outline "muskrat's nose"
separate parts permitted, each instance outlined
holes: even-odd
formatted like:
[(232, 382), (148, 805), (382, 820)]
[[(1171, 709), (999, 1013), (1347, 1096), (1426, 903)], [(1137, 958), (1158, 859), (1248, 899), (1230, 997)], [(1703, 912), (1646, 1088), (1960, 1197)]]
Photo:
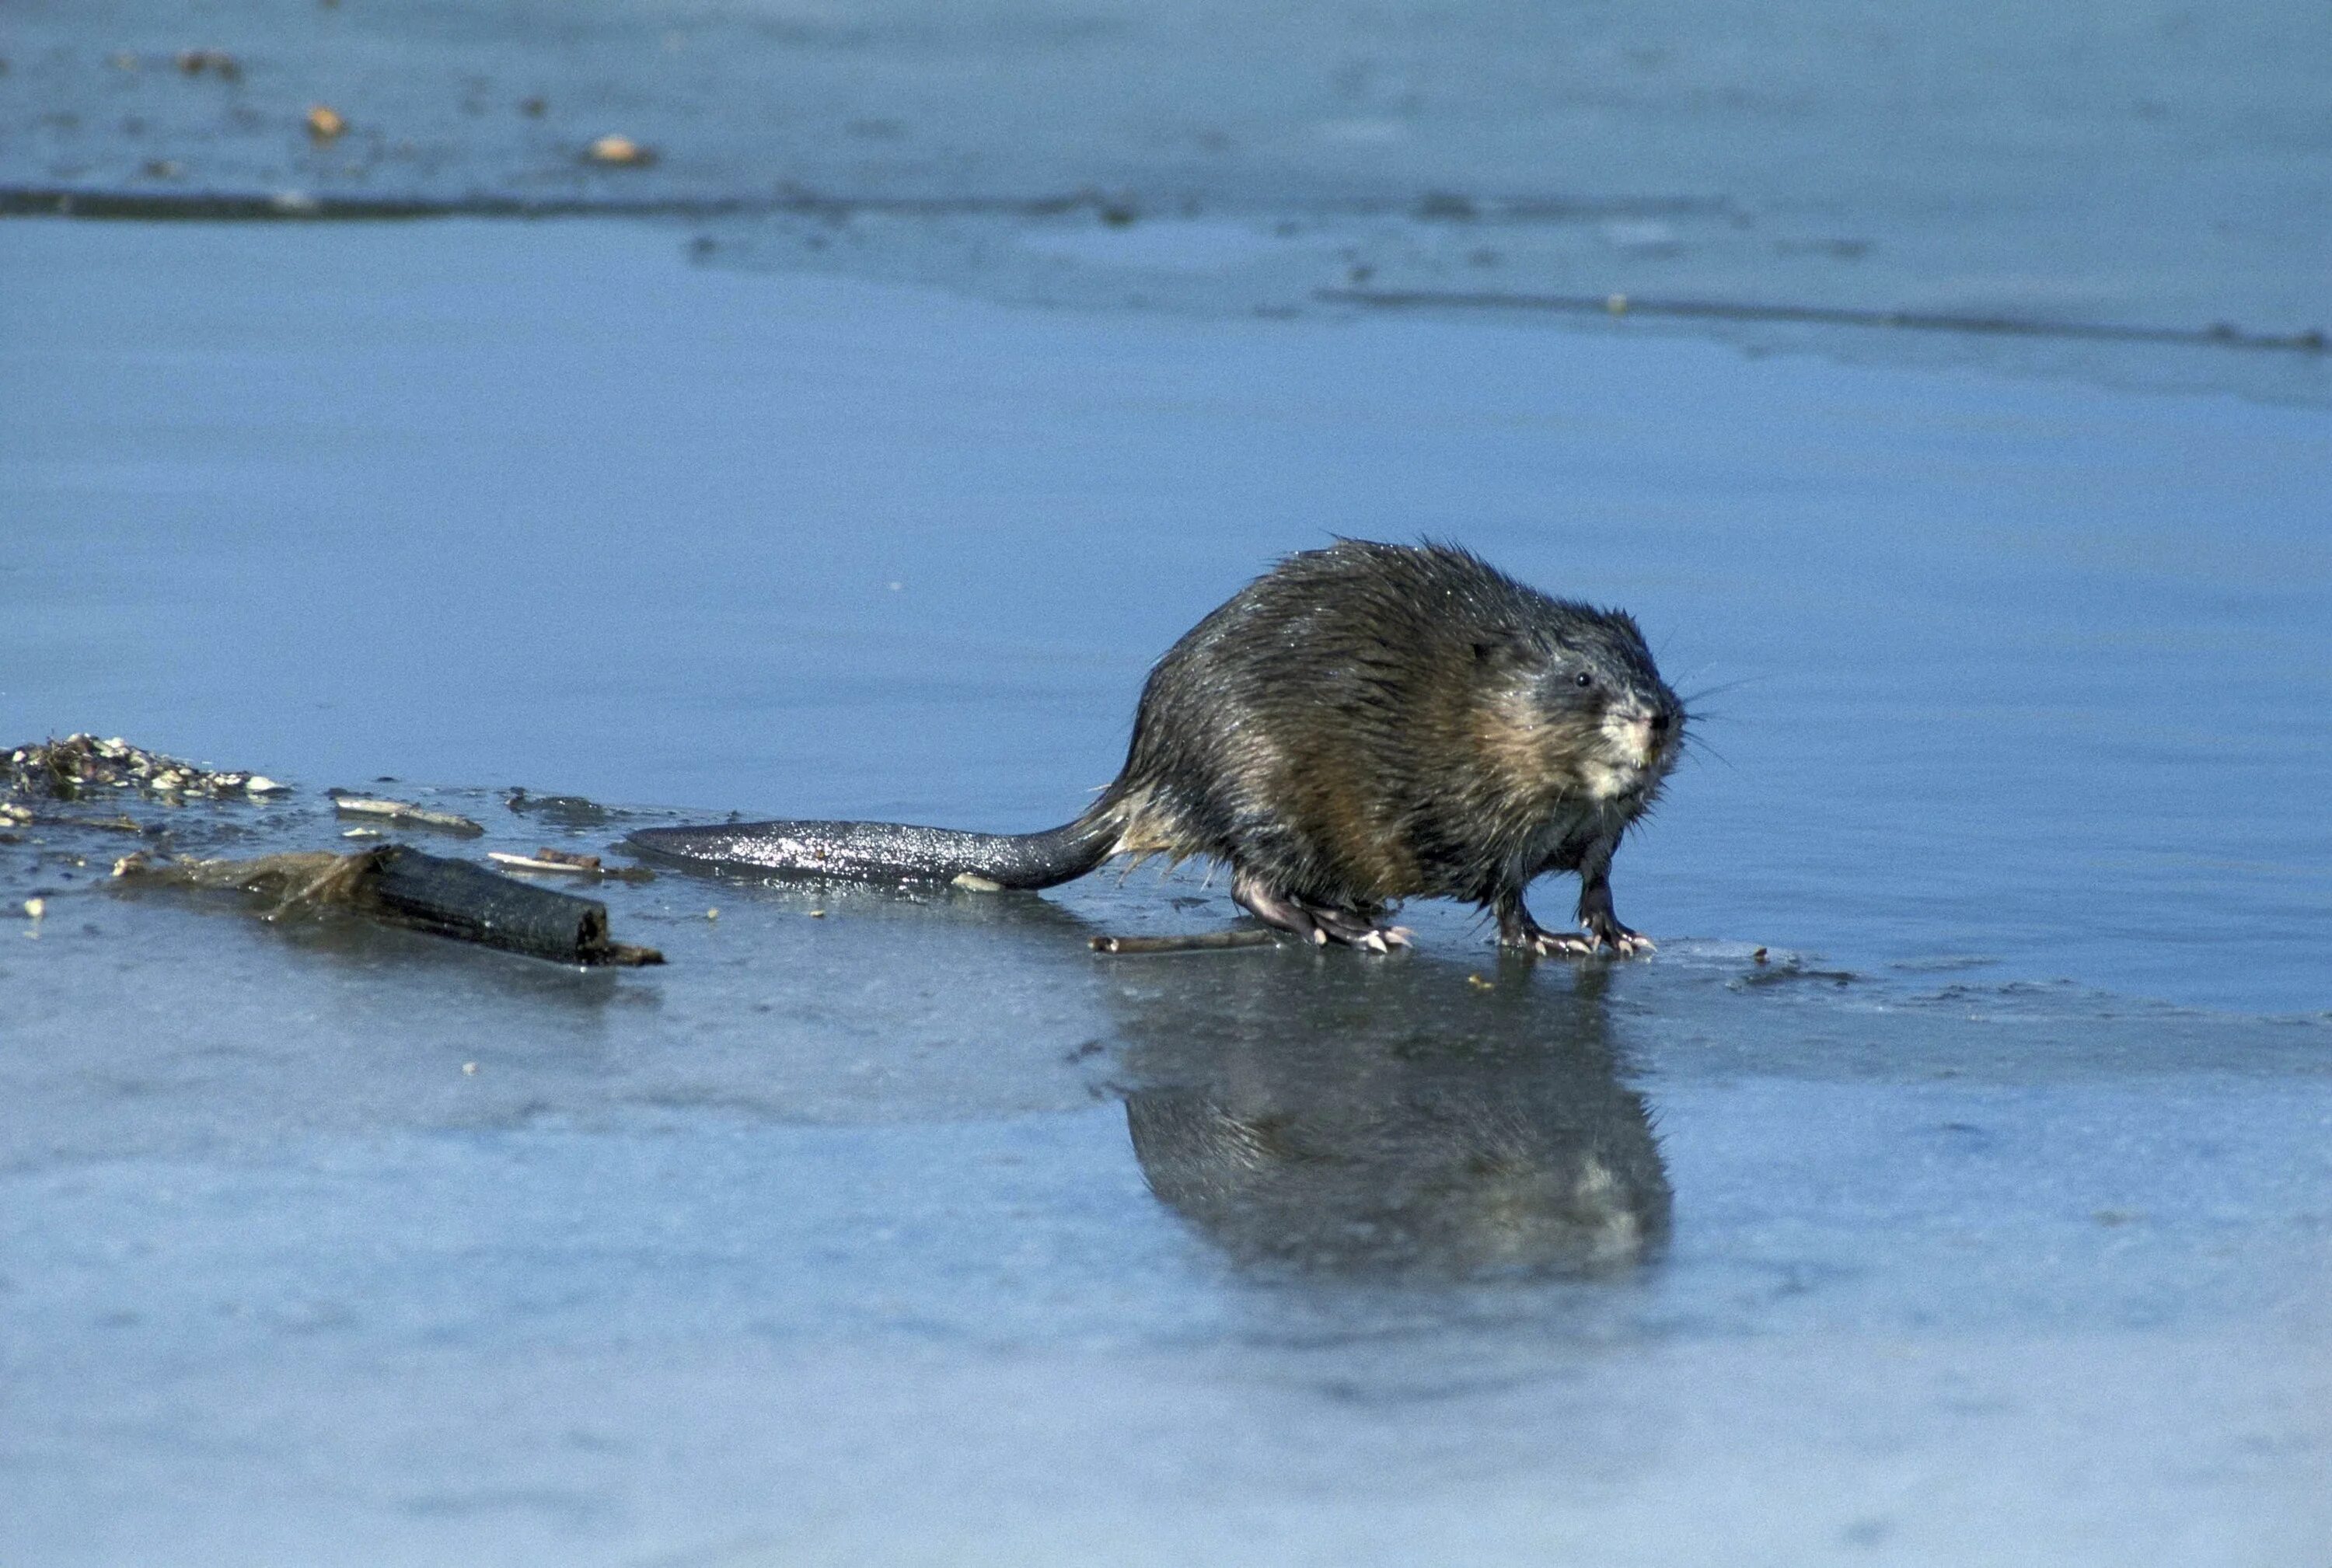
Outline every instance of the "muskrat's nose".
[(1649, 720), (1649, 728), (1655, 735), (1664, 734), (1671, 726), (1671, 715), (1664, 710), (1653, 713)]

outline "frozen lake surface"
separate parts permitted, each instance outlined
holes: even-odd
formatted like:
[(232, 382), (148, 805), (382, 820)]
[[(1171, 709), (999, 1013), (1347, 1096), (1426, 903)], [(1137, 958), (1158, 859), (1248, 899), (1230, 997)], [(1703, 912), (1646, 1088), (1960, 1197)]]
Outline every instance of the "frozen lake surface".
[[(2327, 24), (2319, 5), (1982, 7), (1872, 18), (1849, 6), (674, 5), (28, 4), (0, 39), (0, 206), (195, 212), (211, 196), (659, 207), (655, 220), (254, 225), (0, 221), (0, 745), (87, 729), (294, 786), (265, 805), (100, 804), (0, 824), (0, 1562), (32, 1563), (2293, 1563), (2332, 1536), (2332, 558), (2325, 355), (2067, 335), (2088, 325), (2292, 335), (2330, 324)], [(865, 816), (1018, 831), (1064, 821), (1116, 770), (1148, 663), (1272, 558), (1334, 535), (1454, 538), (1538, 587), (1631, 608), (1679, 688), (1707, 692), (1706, 742), (1616, 870), (1620, 913), (1663, 945), (1630, 964), (1502, 960), (1469, 910), (1413, 906), (1418, 952), (1095, 957), (1091, 934), (1215, 929), (1236, 913), (1194, 870), (1009, 896), (769, 885), (674, 874), (592, 890), (668, 968), (587, 974), (387, 931), (257, 922), (236, 902), (109, 886), (111, 859), (141, 840), (198, 855), (344, 846), (327, 788), (374, 789), (478, 817), (482, 840), (394, 832), (437, 853), (609, 848), (631, 826), (747, 815)], [(1367, 307), (1350, 296), (1424, 290), (2016, 316), (2040, 336), (1852, 330), (1789, 320)], [(588, 168), (578, 147), (616, 130), (657, 147), (652, 167)], [(301, 129), (313, 101), (348, 115), (334, 141)]]
[[(5, 231), (0, 706), (14, 737), (93, 725), (297, 786), (273, 807), (132, 806), (192, 851), (336, 844), (324, 786), (380, 784), (483, 818), (490, 848), (597, 847), (686, 808), (1047, 826), (1113, 772), (1146, 661), (1252, 570), (1330, 533), (1458, 536), (1531, 581), (1633, 607), (1685, 684), (1732, 682), (1703, 760), (1619, 865), (1622, 913), (1668, 941), (1656, 961), (1612, 966), (1500, 961), (1465, 911), (1419, 908), (1422, 951), (1097, 960), (1089, 932), (1209, 927), (1233, 912), (1195, 879), (921, 899), (665, 876), (607, 891), (619, 935), (665, 948), (666, 970), (586, 975), (397, 934), (268, 928), (223, 907), (96, 888), (123, 836), (35, 825), (0, 847), (0, 890), (48, 913), (7, 923), (0, 1083), (1, 1555), (29, 1562), (1323, 1561), (1767, 1560), (2289, 1562), (2331, 1534), (2332, 1038), (2322, 957), (2331, 928), (2323, 416), (2314, 410), (1442, 321), (1245, 322), (1027, 311), (885, 285), (694, 266), (675, 230), (582, 225), (275, 229), (16, 223)], [(514, 810), (517, 784), (636, 806), (608, 820)]]

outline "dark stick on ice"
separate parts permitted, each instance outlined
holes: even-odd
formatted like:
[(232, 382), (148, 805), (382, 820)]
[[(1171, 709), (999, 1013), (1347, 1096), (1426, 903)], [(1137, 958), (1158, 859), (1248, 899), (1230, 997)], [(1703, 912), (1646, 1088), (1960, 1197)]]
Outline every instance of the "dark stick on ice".
[(559, 961), (588, 964), (662, 962), (651, 950), (625, 947), (609, 941), (607, 911), (604, 903), (521, 882), (462, 860), (434, 856), (398, 845), (370, 851), (373, 868), (368, 890), (376, 904), (375, 918), (441, 935)]
[(323, 852), (272, 856), (248, 861), (193, 861), (163, 865), (136, 855), (117, 865), (116, 875), (186, 885), (239, 889), (274, 897), (271, 918), (295, 910), (342, 909), (378, 922), (568, 964), (634, 966), (664, 962), (659, 951), (612, 942), (605, 904), (508, 878), (468, 862), (435, 856), (402, 846), (386, 846), (345, 857)]

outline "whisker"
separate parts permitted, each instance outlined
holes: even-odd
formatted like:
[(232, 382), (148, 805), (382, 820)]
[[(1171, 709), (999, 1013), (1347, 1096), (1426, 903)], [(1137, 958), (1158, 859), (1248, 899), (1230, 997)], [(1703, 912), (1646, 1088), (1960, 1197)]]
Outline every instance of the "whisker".
[(1753, 684), (1761, 684), (1772, 678), (1768, 675), (1749, 675), (1700, 689), (1678, 699), (1688, 707), (1706, 698)]
[(1707, 754), (1736, 773), (1741, 770), (1723, 753), (1706, 741), (1705, 737), (1687, 732), (1683, 739), (1684, 748), (1687, 751)]

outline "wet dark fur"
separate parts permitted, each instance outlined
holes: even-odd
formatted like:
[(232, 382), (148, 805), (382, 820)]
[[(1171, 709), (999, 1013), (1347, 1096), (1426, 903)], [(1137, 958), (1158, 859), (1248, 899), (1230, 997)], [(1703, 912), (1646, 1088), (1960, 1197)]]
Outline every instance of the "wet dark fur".
[[(1202, 620), (1158, 663), (1144, 686), (1126, 766), (1086, 814), (1049, 834), (1007, 837), (874, 824), (772, 823), (722, 829), (655, 829), (636, 837), (663, 853), (837, 874), (967, 876), (1008, 886), (1045, 885), (1085, 873), (1113, 855), (1212, 857), (1232, 866), (1238, 901), (1262, 917), (1305, 934), (1382, 947), (1368, 934), (1392, 900), (1448, 895), (1494, 909), (1507, 942), (1548, 951), (1601, 943), (1629, 951), (1639, 940), (1611, 913), (1608, 871), (1621, 834), (1655, 799), (1681, 741), (1683, 714), (1629, 616), (1545, 597), (1452, 546), (1406, 547), (1348, 540), (1287, 558)], [(1580, 872), (1585, 941), (1540, 932), (1521, 902), (1527, 883), (1545, 871)], [(1606, 718), (1633, 713), (1637, 728), (1615, 739)]]

